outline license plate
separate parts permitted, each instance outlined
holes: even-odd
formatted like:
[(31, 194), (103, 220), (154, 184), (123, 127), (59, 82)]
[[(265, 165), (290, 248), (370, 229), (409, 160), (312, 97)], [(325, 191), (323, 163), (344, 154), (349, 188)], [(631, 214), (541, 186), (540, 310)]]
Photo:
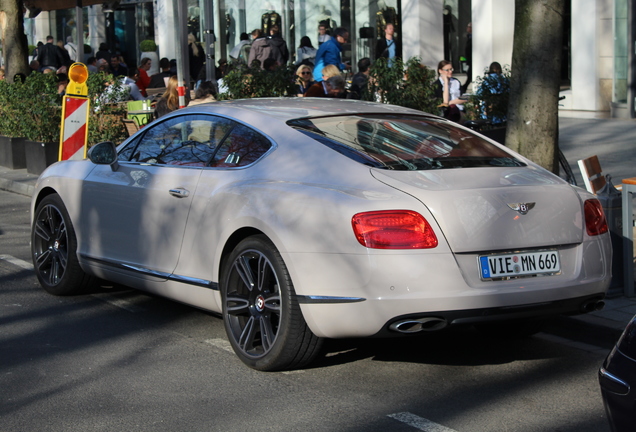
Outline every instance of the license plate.
[(525, 276), (546, 275), (556, 274), (560, 272), (560, 266), (559, 255), (557, 251), (543, 251), (539, 252), (532, 252), (482, 256), (479, 256), (481, 279), (495, 279)]

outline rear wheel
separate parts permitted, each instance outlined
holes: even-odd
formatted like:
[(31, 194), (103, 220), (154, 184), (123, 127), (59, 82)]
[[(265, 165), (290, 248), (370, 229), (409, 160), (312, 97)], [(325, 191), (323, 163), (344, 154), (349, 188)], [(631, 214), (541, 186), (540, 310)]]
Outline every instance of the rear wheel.
[(38, 205), (34, 217), (31, 236), (31, 244), (33, 263), (37, 278), (44, 289), (48, 292), (55, 295), (72, 295), (81, 293), (93, 282), (93, 278), (86, 275), (80, 267), (76, 254), (77, 244), (75, 233), (68, 213), (59, 195), (53, 194), (45, 197)]
[(236, 354), (245, 364), (257, 370), (268, 371), (300, 368), (313, 360), (320, 350), (321, 340), (312, 333), (305, 322), (295, 296), (294, 288), (284, 262), (279, 253), (269, 239), (260, 235), (245, 239), (237, 245), (226, 262), (222, 278), (223, 319), (228, 338)]

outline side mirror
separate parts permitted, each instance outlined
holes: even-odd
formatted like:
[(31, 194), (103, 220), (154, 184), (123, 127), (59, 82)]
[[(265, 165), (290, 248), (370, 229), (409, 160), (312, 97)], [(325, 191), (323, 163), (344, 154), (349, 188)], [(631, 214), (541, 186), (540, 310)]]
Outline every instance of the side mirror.
[(99, 165), (110, 165), (111, 167), (112, 171), (116, 171), (119, 166), (117, 156), (116, 147), (113, 143), (109, 141), (105, 141), (97, 144), (91, 147), (88, 152), (88, 159), (93, 163)]

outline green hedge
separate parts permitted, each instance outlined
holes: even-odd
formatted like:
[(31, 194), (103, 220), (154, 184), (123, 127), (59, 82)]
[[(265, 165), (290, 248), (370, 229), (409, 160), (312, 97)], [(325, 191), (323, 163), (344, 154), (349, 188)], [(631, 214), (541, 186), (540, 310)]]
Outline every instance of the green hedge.
[[(0, 80), (0, 135), (12, 137), (24, 137), (32, 141), (51, 142), (59, 141), (60, 137), (62, 97), (57, 94), (57, 82), (55, 74), (43, 74), (34, 72), (23, 82), (11, 83), (7, 80)], [(91, 102), (91, 110), (89, 114), (89, 146), (98, 142), (105, 141), (121, 142), (128, 136), (121, 120), (126, 114), (126, 107), (121, 104), (99, 104), (99, 99), (108, 82), (116, 82), (112, 76), (104, 74), (91, 74), (88, 81), (89, 95)]]

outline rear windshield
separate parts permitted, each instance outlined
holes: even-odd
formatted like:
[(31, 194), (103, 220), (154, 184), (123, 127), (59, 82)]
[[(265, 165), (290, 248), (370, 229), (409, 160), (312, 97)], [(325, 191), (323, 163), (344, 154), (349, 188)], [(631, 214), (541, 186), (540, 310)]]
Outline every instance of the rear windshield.
[(424, 170), (475, 167), (501, 167), (524, 166), (525, 164), (503, 150), (474, 134), (447, 122), (419, 116), (371, 115), (348, 115), (290, 120), (287, 124), (344, 155), (361, 163), (378, 168), (394, 170)]

